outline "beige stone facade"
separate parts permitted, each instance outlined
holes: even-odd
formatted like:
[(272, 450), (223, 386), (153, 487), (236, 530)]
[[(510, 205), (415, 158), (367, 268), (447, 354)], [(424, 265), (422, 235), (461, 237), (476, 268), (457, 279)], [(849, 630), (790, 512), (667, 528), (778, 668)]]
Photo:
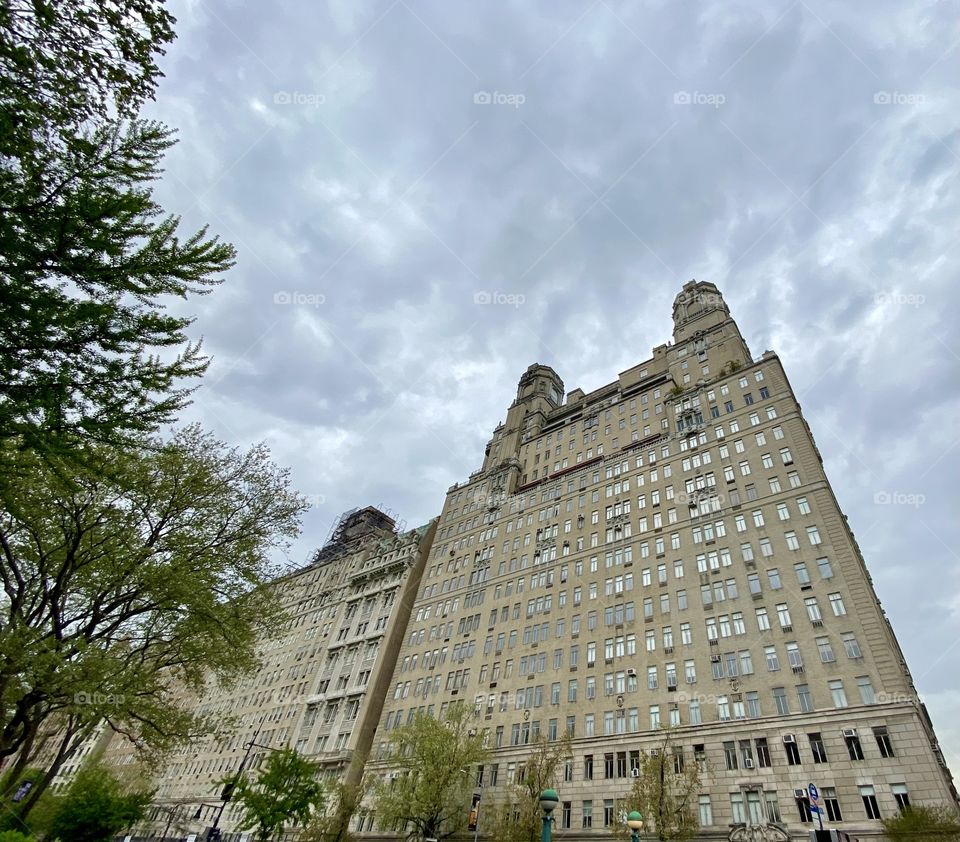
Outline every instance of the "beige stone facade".
[[(436, 523), (398, 534), (394, 520), (373, 507), (346, 513), (329, 541), (305, 567), (279, 580), (274, 586), (288, 616), (286, 627), (278, 638), (263, 645), (261, 670), (231, 689), (211, 685), (198, 709), (219, 715), (232, 724), (170, 759), (157, 780), (156, 806), (141, 833), (197, 833), (209, 826), (220, 805), (221, 780), (238, 770), (249, 748), (248, 769), (260, 767), (271, 748), (291, 747), (322, 764), (326, 775), (352, 782), (360, 777), (382, 706)], [(238, 821), (233, 804), (228, 804), (218, 825), (228, 833)], [(116, 763), (124, 764), (121, 744), (114, 753)]]
[[(716, 286), (690, 282), (674, 300), (674, 340), (600, 390), (568, 393), (552, 368), (533, 364), (521, 378), (516, 399), (486, 448), (482, 468), (447, 494), (376, 735), (374, 760), (384, 757), (390, 730), (422, 709), (439, 713), (453, 700), (467, 700), (495, 753), (480, 775), (484, 804), (501, 799), (537, 734), (573, 733), (572, 754), (558, 787), (557, 836), (564, 839), (608, 838), (619, 818), (638, 754), (659, 745), (665, 725), (685, 763), (703, 764), (705, 785), (698, 805), (704, 836), (726, 836), (734, 822), (777, 821), (798, 839), (811, 828), (805, 790), (812, 781), (822, 793), (825, 825), (863, 836), (879, 833), (880, 821), (906, 803), (955, 804), (955, 790), (892, 630), (875, 595), (863, 558), (823, 470), (819, 452), (779, 359), (773, 351), (752, 357)], [(359, 818), (363, 831), (378, 836), (376, 813)]]

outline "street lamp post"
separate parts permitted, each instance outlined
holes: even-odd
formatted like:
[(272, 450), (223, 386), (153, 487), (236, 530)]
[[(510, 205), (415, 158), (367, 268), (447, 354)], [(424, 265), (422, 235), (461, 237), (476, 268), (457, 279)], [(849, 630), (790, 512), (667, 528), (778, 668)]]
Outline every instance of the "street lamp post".
[(642, 814), (638, 811), (634, 810), (629, 813), (626, 820), (627, 825), (631, 831), (631, 842), (639, 842), (639, 832), (643, 825)]
[(543, 828), (541, 838), (541, 842), (551, 842), (551, 814), (559, 802), (559, 797), (557, 791), (551, 788), (543, 791), (540, 796), (540, 806), (543, 811)]

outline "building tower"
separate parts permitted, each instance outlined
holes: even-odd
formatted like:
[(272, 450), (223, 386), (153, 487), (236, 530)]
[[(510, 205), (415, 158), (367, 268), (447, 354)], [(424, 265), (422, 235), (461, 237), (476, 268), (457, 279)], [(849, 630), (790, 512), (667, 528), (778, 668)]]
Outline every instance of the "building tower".
[(678, 763), (701, 764), (704, 786), (696, 805), (704, 837), (726, 838), (732, 824), (778, 823), (799, 840), (812, 828), (807, 785), (818, 784), (826, 825), (862, 837), (881, 833), (880, 820), (909, 803), (956, 804), (953, 783), (852, 533), (831, 488), (813, 437), (776, 353), (753, 358), (720, 292), (713, 284), (690, 281), (678, 294), (673, 305), (673, 342), (654, 348), (651, 357), (590, 394), (574, 388), (564, 399), (563, 383), (551, 368), (534, 364), (522, 375), (516, 399), (487, 445), (481, 468), (447, 494), (375, 739), (378, 757), (384, 758), (390, 731), (419, 710), (439, 714), (456, 699), (468, 701), (493, 750), (491, 763), (480, 772), (486, 802), (502, 799), (538, 735), (573, 734), (571, 755), (562, 775), (557, 823), (567, 840), (612, 833), (641, 754), (661, 747), (665, 731)]

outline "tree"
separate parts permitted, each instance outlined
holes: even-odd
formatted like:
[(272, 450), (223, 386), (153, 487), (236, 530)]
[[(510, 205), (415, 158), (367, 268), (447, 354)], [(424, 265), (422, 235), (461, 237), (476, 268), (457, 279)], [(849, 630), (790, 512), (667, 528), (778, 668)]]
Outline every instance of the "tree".
[(329, 787), (327, 808), (326, 812), (316, 814), (299, 837), (299, 842), (351, 842), (355, 838), (350, 832), (349, 823), (359, 807), (368, 788), (368, 783), (366, 779), (357, 784), (348, 784), (339, 779)]
[(438, 719), (419, 711), (412, 721), (390, 732), (391, 755), (389, 765), (396, 771), (375, 786), (375, 809), (380, 821), (387, 826), (395, 826), (406, 831), (408, 839), (448, 838), (466, 825), (472, 789), (467, 786), (473, 767), (483, 762), (488, 754), (484, 746), (484, 737), (472, 725), (473, 713), (463, 702), (456, 702), (448, 707), (445, 715)]
[(893, 817), (882, 820), (885, 835), (893, 842), (921, 842), (926, 839), (935, 842), (957, 842), (960, 838), (960, 818), (955, 808), (940, 805), (936, 806), (911, 805)]
[(490, 835), (499, 842), (539, 842), (542, 830), (542, 813), (539, 803), (541, 793), (547, 788), (556, 788), (561, 766), (570, 753), (571, 742), (568, 734), (558, 741), (549, 741), (542, 733), (534, 744), (532, 752), (518, 769), (516, 782), (510, 781), (507, 802), (490, 808)]
[[(695, 807), (702, 786), (698, 764), (683, 755), (682, 747), (672, 745), (670, 729), (665, 729), (654, 754), (641, 753), (638, 772), (624, 807), (626, 812), (637, 810), (642, 814), (645, 823), (661, 841), (681, 842), (694, 836), (699, 828)], [(617, 832), (621, 835), (628, 833), (624, 823), (618, 822)]]
[(173, 141), (171, 133), (159, 124), (133, 119), (143, 101), (153, 93), (160, 73), (154, 58), (173, 37), (172, 19), (160, 0), (96, 0), (80, 4), (33, 0), (5, 0), (0, 6), (0, 289), (0, 438), (43, 450), (76, 447), (76, 439), (125, 441), (171, 422), (192, 391), (181, 382), (202, 375), (208, 364), (198, 345), (186, 340), (192, 317), (163, 312), (168, 301), (208, 292), (234, 261), (234, 249), (201, 231), (179, 235), (179, 219), (165, 214), (151, 196), (149, 185), (158, 177), (160, 160)]
[(316, 779), (319, 769), (317, 764), (306, 759), (292, 749), (283, 749), (269, 753), (266, 764), (254, 781), (243, 775), (238, 780), (228, 779), (227, 783), (234, 782), (233, 799), (242, 809), (239, 830), (255, 830), (257, 842), (266, 842), (275, 837), (290, 823), (306, 825), (314, 813), (322, 807), (324, 799), (323, 785)]
[(124, 792), (119, 780), (106, 768), (97, 764), (89, 764), (80, 769), (56, 809), (50, 831), (50, 838), (64, 842), (110, 842), (118, 832), (129, 827), (141, 819), (153, 796), (151, 791)]
[(263, 444), (244, 452), (229, 448), (192, 426), (174, 434), (169, 443), (145, 439), (139, 449), (121, 449), (88, 442), (82, 446), (83, 461), (62, 460), (6, 445), (7, 457), (17, 471), (0, 474), (0, 584), (5, 592), (0, 607), (0, 758), (28, 748), (44, 727), (75, 725), (79, 732), (102, 720), (146, 750), (161, 750), (210, 727), (201, 716), (181, 708), (171, 688), (200, 691), (210, 675), (226, 682), (255, 668), (257, 638), (278, 633), (279, 611), (267, 585), (278, 572), (268, 557), (271, 551), (284, 548), (296, 534), (305, 501), (289, 489), (288, 472), (274, 467)]

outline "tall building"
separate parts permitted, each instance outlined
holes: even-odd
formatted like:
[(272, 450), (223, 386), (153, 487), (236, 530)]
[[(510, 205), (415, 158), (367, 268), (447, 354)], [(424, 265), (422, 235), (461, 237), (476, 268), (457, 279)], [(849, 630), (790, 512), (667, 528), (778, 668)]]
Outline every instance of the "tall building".
[[(259, 672), (227, 688), (213, 681), (195, 709), (225, 720), (224, 733), (214, 733), (169, 759), (154, 784), (158, 788), (147, 829), (155, 833), (197, 833), (210, 826), (221, 805), (222, 781), (241, 767), (256, 771), (271, 750), (289, 747), (320, 763), (326, 776), (352, 783), (360, 779), (381, 710), (436, 523), (399, 533), (394, 519), (371, 506), (345, 513), (329, 539), (305, 566), (272, 585), (287, 614), (286, 627), (261, 646), (262, 663)], [(131, 746), (119, 740), (111, 753), (112, 762), (122, 767), (135, 759)], [(219, 827), (230, 832), (240, 818), (232, 803), (226, 806)]]
[(573, 734), (572, 753), (563, 771), (556, 820), (565, 840), (610, 835), (642, 752), (658, 748), (669, 726), (672, 749), (707, 769), (697, 808), (705, 836), (726, 836), (732, 823), (781, 823), (798, 839), (812, 827), (807, 784), (817, 784), (827, 825), (863, 836), (880, 833), (880, 821), (908, 803), (956, 804), (953, 784), (898, 644), (872, 586), (862, 555), (824, 472), (821, 457), (778, 356), (769, 351), (754, 359), (716, 286), (690, 281), (674, 300), (673, 341), (653, 349), (652, 356), (591, 393), (569, 391), (550, 366), (531, 365), (520, 379), (517, 395), (486, 447), (481, 468), (448, 491), (378, 728), (376, 757), (384, 758), (390, 731), (422, 709), (440, 713), (454, 700), (467, 700), (494, 753), (480, 773), (484, 801), (502, 799), (538, 735)]

